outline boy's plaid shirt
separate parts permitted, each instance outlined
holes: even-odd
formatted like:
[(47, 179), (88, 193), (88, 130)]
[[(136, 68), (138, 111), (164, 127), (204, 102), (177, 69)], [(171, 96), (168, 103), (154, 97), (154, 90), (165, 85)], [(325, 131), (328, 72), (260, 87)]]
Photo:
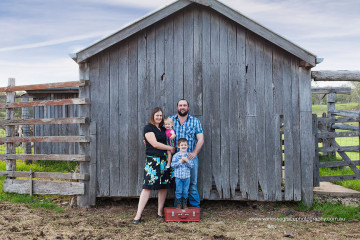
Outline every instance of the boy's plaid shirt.
[(183, 156), (188, 157), (188, 152), (187, 152), (184, 154), (183, 155), (180, 151), (173, 156), (171, 166), (174, 170), (174, 175), (176, 178), (183, 179), (190, 178), (190, 170), (194, 165), (193, 161), (189, 159), (189, 161), (187, 162), (181, 163), (181, 159)]

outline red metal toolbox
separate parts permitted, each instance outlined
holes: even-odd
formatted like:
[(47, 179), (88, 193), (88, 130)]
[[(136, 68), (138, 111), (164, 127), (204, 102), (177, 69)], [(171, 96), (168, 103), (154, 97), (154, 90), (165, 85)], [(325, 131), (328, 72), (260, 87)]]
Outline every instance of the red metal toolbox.
[(165, 209), (164, 207), (165, 217), (165, 221), (185, 221), (200, 221), (200, 208), (192, 207), (187, 208), (189, 209), (178, 209), (174, 207), (166, 207)]

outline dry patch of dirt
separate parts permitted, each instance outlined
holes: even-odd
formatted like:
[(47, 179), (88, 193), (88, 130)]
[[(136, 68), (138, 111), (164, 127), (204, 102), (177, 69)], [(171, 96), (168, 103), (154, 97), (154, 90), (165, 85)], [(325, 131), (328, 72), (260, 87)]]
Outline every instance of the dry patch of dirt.
[[(252, 203), (225, 201), (206, 201), (201, 205), (205, 209), (200, 222), (166, 222), (156, 218), (156, 200), (150, 200), (144, 212), (143, 217), (144, 222), (136, 226), (131, 223), (136, 211), (137, 199), (119, 201), (101, 200), (96, 208), (84, 209), (65, 207), (64, 213), (57, 213), (51, 210), (39, 209), (32, 209), (23, 204), (0, 202), (0, 239), (164, 239), (278, 239), (285, 239), (289, 238), (300, 239), (342, 239), (347, 238), (360, 239), (360, 225), (359, 221), (349, 222), (316, 222), (320, 214), (316, 212), (297, 212), (294, 208), (295, 204)], [(168, 200), (167, 205), (171, 205), (172, 201)]]

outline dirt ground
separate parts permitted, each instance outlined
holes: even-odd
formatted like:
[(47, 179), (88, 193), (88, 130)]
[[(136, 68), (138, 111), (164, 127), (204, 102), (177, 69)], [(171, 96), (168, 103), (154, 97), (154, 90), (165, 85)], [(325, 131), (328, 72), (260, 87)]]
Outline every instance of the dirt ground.
[[(39, 209), (33, 209), (24, 204), (0, 202), (0, 239), (164, 239), (286, 239), (290, 238), (299, 239), (360, 239), (360, 221), (353, 221), (349, 222), (339, 221), (333, 223), (321, 221), (321, 212), (296, 212), (294, 203), (254, 203), (223, 201), (205, 201), (202, 205), (204, 211), (200, 222), (165, 222), (161, 219), (156, 219), (156, 200), (150, 200), (144, 212), (143, 217), (144, 222), (138, 225), (133, 225), (132, 220), (135, 214), (137, 205), (137, 199), (119, 201), (101, 200), (96, 208), (87, 209), (72, 208), (66, 205), (64, 213), (57, 213), (53, 210)], [(170, 206), (172, 202), (168, 200), (166, 204)], [(60, 204), (65, 205), (64, 200)]]

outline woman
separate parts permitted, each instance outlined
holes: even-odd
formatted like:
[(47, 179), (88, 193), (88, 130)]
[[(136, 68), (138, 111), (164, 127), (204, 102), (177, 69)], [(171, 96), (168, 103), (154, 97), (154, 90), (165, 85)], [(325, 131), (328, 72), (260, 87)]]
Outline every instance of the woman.
[(167, 189), (172, 188), (174, 183), (172, 177), (171, 168), (166, 169), (167, 159), (166, 151), (175, 152), (175, 148), (170, 146), (166, 145), (166, 137), (163, 118), (163, 112), (161, 108), (157, 107), (152, 110), (150, 117), (149, 124), (144, 127), (144, 134), (146, 146), (146, 160), (144, 172), (144, 176), (143, 189), (140, 196), (137, 212), (135, 217), (132, 223), (137, 224), (141, 222), (141, 216), (145, 206), (150, 196), (151, 190), (159, 190), (158, 195), (158, 218), (163, 218), (163, 209), (167, 193)]

